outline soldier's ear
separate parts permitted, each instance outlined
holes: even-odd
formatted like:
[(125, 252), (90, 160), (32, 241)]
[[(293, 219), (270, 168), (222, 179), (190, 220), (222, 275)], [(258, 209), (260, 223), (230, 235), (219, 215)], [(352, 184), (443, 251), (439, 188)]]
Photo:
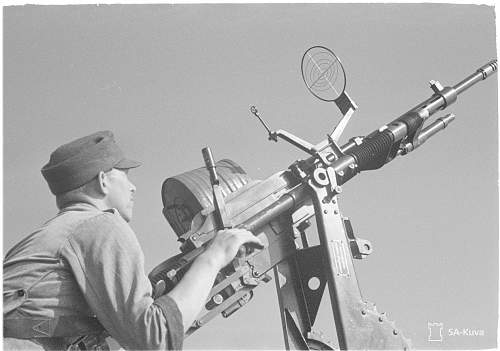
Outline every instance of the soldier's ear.
[(109, 191), (109, 181), (106, 173), (102, 171), (100, 171), (97, 177), (97, 188), (96, 190), (101, 194), (106, 195)]

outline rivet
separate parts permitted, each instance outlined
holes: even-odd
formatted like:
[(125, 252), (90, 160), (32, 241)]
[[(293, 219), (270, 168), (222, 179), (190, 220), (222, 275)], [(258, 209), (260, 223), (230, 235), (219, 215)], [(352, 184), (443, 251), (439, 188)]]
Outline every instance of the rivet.
[(223, 301), (223, 297), (219, 294), (215, 294), (217, 295), (214, 295), (212, 299), (215, 304), (220, 305)]
[(171, 279), (175, 277), (176, 275), (176, 271), (175, 269), (171, 269), (171, 270), (167, 272), (167, 278)]

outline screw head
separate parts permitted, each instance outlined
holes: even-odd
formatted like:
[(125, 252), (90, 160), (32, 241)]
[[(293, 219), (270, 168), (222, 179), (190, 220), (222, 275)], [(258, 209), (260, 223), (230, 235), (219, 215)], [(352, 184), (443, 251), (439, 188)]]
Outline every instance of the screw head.
[(167, 272), (167, 276), (169, 279), (173, 279), (171, 278), (175, 277), (176, 273), (175, 269), (171, 269), (171, 270)]
[(223, 297), (219, 294), (217, 294), (213, 296), (212, 301), (216, 304), (218, 305), (222, 303), (223, 301)]

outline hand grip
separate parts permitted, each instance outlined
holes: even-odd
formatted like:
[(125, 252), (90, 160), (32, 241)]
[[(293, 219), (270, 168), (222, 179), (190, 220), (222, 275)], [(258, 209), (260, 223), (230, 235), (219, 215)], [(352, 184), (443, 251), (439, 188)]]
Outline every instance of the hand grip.
[(211, 183), (212, 185), (219, 184), (218, 176), (217, 176), (215, 163), (212, 155), (210, 147), (206, 147), (202, 149), (202, 153), (206, 168), (209, 171)]

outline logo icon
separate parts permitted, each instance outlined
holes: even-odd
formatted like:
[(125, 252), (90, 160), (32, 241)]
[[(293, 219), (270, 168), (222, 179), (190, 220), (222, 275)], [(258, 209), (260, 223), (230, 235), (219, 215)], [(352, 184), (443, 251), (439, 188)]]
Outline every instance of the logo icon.
[(433, 342), (442, 342), (443, 340), (442, 329), (443, 331), (443, 323), (441, 322), (428, 322), (428, 326), (429, 332), (428, 337), (428, 341)]

